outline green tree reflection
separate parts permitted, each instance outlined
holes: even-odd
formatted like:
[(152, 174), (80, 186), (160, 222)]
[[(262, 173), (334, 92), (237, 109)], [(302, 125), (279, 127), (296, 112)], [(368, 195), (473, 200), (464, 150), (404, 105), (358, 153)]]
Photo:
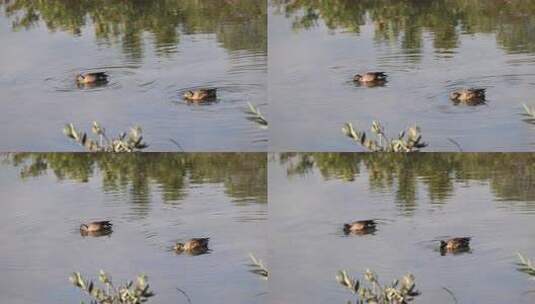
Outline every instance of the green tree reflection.
[(83, 183), (87, 182), (94, 177), (101, 177), (103, 190), (109, 193), (129, 193), (133, 202), (143, 204), (148, 204), (154, 187), (158, 187), (158, 191), (162, 194), (164, 203), (177, 203), (184, 199), (191, 184), (218, 183), (224, 185), (225, 192), (237, 204), (260, 203), (267, 203), (267, 182), (266, 155), (261, 153), (167, 153), (131, 154), (110, 154), (64, 153), (17, 153), (4, 155), (4, 162), (21, 168), (21, 178), (26, 179), (52, 173), (60, 180), (71, 180)]
[(4, 0), (0, 2), (4, 9), (5, 13), (12, 21), (13, 30), (27, 29), (38, 26), (42, 23), (51, 31), (61, 31), (81, 36), (86, 26), (92, 25), (96, 38), (101, 42), (112, 44), (120, 43), (124, 52), (135, 58), (141, 58), (143, 54), (143, 34), (150, 33), (158, 54), (164, 54), (170, 50), (167, 46), (179, 44), (181, 34), (206, 33), (214, 33), (222, 46), (229, 50), (246, 50), (266, 52), (267, 44), (267, 27), (266, 0), (162, 0), (140, 1), (105, 0), (82, 0), (76, 1), (62, 0), (35, 1), (31, 0)]
[(535, 208), (535, 161), (535, 154), (501, 153), (433, 153), (411, 154), (315, 153), (300, 153), (294, 154), (286, 153), (280, 155), (279, 162), (287, 168), (288, 175), (307, 175), (315, 169), (326, 179), (338, 179), (346, 181), (352, 181), (359, 176), (368, 178), (370, 191), (379, 192), (389, 191), (395, 193), (397, 203), (403, 211), (409, 212), (415, 209), (419, 187), (424, 187), (431, 203), (444, 203), (455, 191), (455, 183), (483, 182), (488, 183), (492, 192), (498, 200), (523, 202)]
[(434, 1), (416, 0), (363, 0), (359, 1), (347, 0), (272, 0), (277, 12), (285, 14), (288, 18), (292, 18), (294, 30), (311, 28), (322, 20), (329, 29), (344, 29), (359, 33), (368, 17), (375, 26), (375, 38), (380, 41), (400, 41), (404, 50), (418, 50), (422, 48), (424, 30), (433, 34), (433, 44), (436, 49), (453, 49), (459, 47), (459, 34), (464, 33), (468, 34), (483, 33), (495, 33), (498, 43), (509, 52), (535, 52), (535, 32), (531, 29), (535, 28), (535, 2), (528, 0), (494, 1), (482, 0), (438, 0)]

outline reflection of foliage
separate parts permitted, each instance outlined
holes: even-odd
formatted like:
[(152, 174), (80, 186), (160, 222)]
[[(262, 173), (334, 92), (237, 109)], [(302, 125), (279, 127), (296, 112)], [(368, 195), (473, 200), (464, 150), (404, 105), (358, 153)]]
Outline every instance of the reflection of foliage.
[(247, 203), (252, 201), (267, 203), (267, 184), (266, 155), (262, 153), (159, 153), (137, 154), (119, 154), (99, 153), (95, 154), (79, 153), (17, 153), (6, 156), (6, 161), (18, 167), (22, 167), (21, 174), (23, 178), (34, 177), (46, 174), (50, 171), (60, 180), (73, 180), (86, 183), (92, 176), (101, 176), (104, 191), (109, 193), (120, 192), (131, 195), (136, 203), (146, 204), (150, 199), (151, 186), (157, 187), (161, 193), (165, 202), (173, 202), (181, 200), (185, 197), (189, 183), (223, 183), (226, 193), (238, 203)]
[(49, 30), (69, 32), (79, 36), (88, 22), (92, 22), (97, 39), (109, 43), (120, 42), (127, 53), (135, 58), (142, 58), (143, 47), (142, 43), (144, 32), (150, 33), (158, 50), (167, 50), (165, 46), (178, 44), (180, 31), (187, 34), (196, 33), (215, 33), (224, 47), (230, 50), (246, 50), (264, 51), (267, 46), (267, 27), (266, 0), (153, 0), (149, 1), (91, 0), (72, 1), (62, 0), (35, 1), (30, 0), (4, 0), (0, 5), (4, 5), (7, 16), (12, 17), (14, 29), (32, 28), (40, 21), (44, 22)]
[[(364, 275), (365, 281), (360, 281), (350, 277), (346, 271), (340, 271), (336, 278), (339, 284), (343, 286), (359, 297), (356, 303), (361, 304), (406, 304), (413, 301), (416, 296), (420, 295), (420, 292), (416, 290), (414, 275), (410, 274), (405, 275), (401, 280), (396, 280), (390, 285), (382, 285), (379, 283), (377, 275), (369, 270), (367, 270)], [(363, 282), (368, 282), (372, 287), (365, 287)]]
[(422, 139), (419, 127), (411, 127), (406, 131), (401, 131), (396, 139), (390, 139), (386, 134), (383, 125), (377, 121), (373, 121), (371, 129), (372, 133), (378, 137), (378, 140), (369, 139), (364, 131), (354, 130), (352, 123), (346, 123), (342, 130), (345, 135), (351, 138), (370, 152), (417, 152), (421, 149), (426, 147), (427, 145)]
[(141, 151), (149, 146), (143, 142), (142, 129), (138, 127), (131, 128), (130, 133), (123, 132), (116, 138), (109, 138), (106, 134), (105, 129), (101, 127), (99, 123), (93, 121), (92, 132), (99, 137), (99, 141), (88, 138), (87, 133), (83, 132), (77, 130), (72, 123), (65, 126), (63, 131), (66, 136), (70, 138), (90, 152), (134, 152)]
[(405, 212), (414, 209), (419, 185), (426, 186), (429, 199), (434, 203), (441, 203), (453, 194), (455, 182), (461, 182), (480, 181), (489, 183), (492, 191), (499, 199), (515, 201), (530, 202), (535, 201), (535, 189), (531, 186), (535, 178), (535, 154), (502, 153), (498, 154), (474, 153), (438, 153), (399, 154), (387, 153), (373, 154), (351, 153), (286, 153), (280, 155), (279, 161), (287, 166), (289, 175), (305, 174), (316, 168), (325, 179), (342, 179), (348, 181), (352, 181), (364, 171), (363, 176), (367, 176), (372, 191), (394, 191), (396, 199)]
[(521, 0), (503, 1), (473, 0), (440, 0), (428, 1), (410, 0), (406, 1), (394, 0), (332, 0), (328, 1), (312, 0), (273, 0), (278, 10), (293, 18), (293, 29), (309, 28), (316, 25), (321, 18), (329, 29), (341, 28), (359, 33), (361, 26), (365, 24), (368, 16), (374, 24), (376, 39), (383, 41), (400, 41), (404, 50), (420, 50), (423, 46), (424, 30), (432, 33), (434, 37), (434, 47), (438, 49), (450, 49), (458, 47), (460, 33), (496, 33), (497, 40), (506, 50), (513, 52), (526, 49), (535, 53), (535, 34), (532, 29), (535, 25), (535, 6), (532, 1)]
[(147, 277), (143, 275), (139, 276), (138, 277), (135, 283), (131, 281), (122, 286), (116, 287), (114, 286), (110, 276), (101, 270), (99, 274), (99, 280), (106, 288), (100, 288), (92, 281), (88, 281), (83, 278), (80, 273), (73, 273), (69, 279), (73, 285), (81, 290), (94, 299), (90, 303), (99, 304), (138, 304), (147, 302), (149, 298), (153, 297), (154, 293), (149, 290), (150, 286), (147, 282)]

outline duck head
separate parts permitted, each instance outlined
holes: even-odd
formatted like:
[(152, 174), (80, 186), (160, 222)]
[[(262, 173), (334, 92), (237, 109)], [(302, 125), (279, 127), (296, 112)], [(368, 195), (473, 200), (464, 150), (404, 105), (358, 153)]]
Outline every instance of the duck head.
[(184, 243), (176, 243), (174, 247), (174, 250), (178, 252), (183, 252), (185, 250), (185, 246)]
[(85, 82), (85, 76), (81, 75), (83, 74), (78, 74), (76, 77), (77, 82), (81, 83)]
[(195, 94), (193, 91), (188, 91), (184, 93), (184, 98), (189, 99), (190, 99), (194, 98)]
[(358, 74), (354, 76), (353, 80), (357, 82), (361, 81), (362, 79), (362, 75)]
[(449, 94), (450, 99), (455, 100), (459, 99), (459, 98), (461, 94), (462, 93), (456, 92), (452, 92), (451, 94), (450, 92), (450, 96)]

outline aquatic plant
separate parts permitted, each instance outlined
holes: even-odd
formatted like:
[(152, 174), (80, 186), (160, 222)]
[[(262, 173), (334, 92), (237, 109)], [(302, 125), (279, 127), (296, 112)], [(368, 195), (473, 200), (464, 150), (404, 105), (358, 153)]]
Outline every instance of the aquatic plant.
[(268, 122), (267, 120), (260, 111), (258, 107), (256, 107), (250, 103), (248, 101), (248, 110), (246, 110), (246, 114), (250, 115), (246, 118), (261, 125), (266, 127), (268, 126)]
[(264, 277), (265, 279), (269, 279), (268, 278), (269, 273), (267, 267), (263, 264), (262, 260), (256, 258), (253, 254), (249, 254), (249, 256), (252, 262), (253, 263), (248, 265), (251, 267), (253, 267), (252, 268), (251, 272), (258, 275)]
[(519, 258), (519, 262), (516, 263), (517, 266), (517, 270), (526, 274), (527, 274), (532, 277), (535, 278), (535, 266), (532, 261), (528, 258), (524, 257), (521, 253), (517, 253), (517, 254)]
[(98, 141), (88, 138), (87, 133), (83, 132), (77, 130), (72, 123), (66, 125), (63, 131), (66, 136), (72, 139), (90, 152), (134, 152), (142, 150), (149, 146), (143, 142), (142, 129), (137, 126), (131, 129), (129, 133), (123, 132), (116, 138), (108, 139), (105, 129), (101, 127), (99, 123), (93, 121), (92, 132), (99, 137)]
[(93, 299), (90, 303), (93, 304), (138, 304), (147, 302), (152, 297), (156, 294), (150, 291), (147, 277), (143, 275), (138, 276), (136, 282), (129, 281), (124, 285), (116, 287), (113, 284), (110, 276), (101, 270), (99, 274), (99, 281), (106, 287), (104, 288), (96, 287), (94, 282), (86, 280), (77, 272), (73, 273), (69, 279), (73, 285), (84, 292)]
[[(365, 281), (360, 281), (349, 276), (347, 272), (344, 270), (339, 272), (336, 278), (339, 283), (358, 297), (356, 303), (359, 304), (405, 304), (413, 301), (416, 296), (420, 295), (420, 291), (416, 290), (414, 275), (410, 274), (405, 275), (402, 279), (396, 280), (389, 285), (381, 285), (378, 280), (378, 276), (370, 270), (366, 270), (364, 277)], [(364, 286), (364, 282), (368, 282), (370, 286)]]
[(368, 139), (365, 131), (355, 130), (351, 123), (346, 123), (342, 130), (346, 136), (351, 138), (368, 150), (372, 152), (417, 152), (421, 149), (427, 147), (427, 143), (423, 142), (419, 127), (415, 126), (401, 132), (396, 139), (391, 139), (386, 136), (384, 128), (381, 123), (377, 121), (373, 121), (371, 129), (372, 133), (376, 135), (379, 139)]
[(529, 106), (525, 104), (523, 104), (523, 105), (525, 112), (523, 115), (529, 117), (525, 120), (531, 123), (535, 123), (535, 106)]

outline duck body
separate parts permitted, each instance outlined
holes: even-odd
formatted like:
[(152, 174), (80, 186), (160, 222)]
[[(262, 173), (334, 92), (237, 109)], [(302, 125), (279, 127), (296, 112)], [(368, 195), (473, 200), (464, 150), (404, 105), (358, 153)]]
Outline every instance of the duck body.
[(83, 233), (92, 233), (108, 231), (112, 229), (113, 224), (109, 221), (97, 221), (89, 223), (80, 225), (80, 231)]
[(471, 88), (467, 89), (463, 89), (459, 90), (453, 92), (449, 94), (450, 99), (456, 103), (461, 103), (472, 104), (474, 105), (484, 103), (486, 98), (486, 89), (476, 88)]
[(87, 85), (89, 84), (106, 83), (108, 82), (108, 75), (104, 72), (91, 72), (89, 73), (85, 73), (77, 75), (76, 80), (78, 84)]
[(354, 233), (357, 234), (370, 233), (376, 230), (376, 222), (373, 220), (361, 220), (359, 221), (355, 221), (351, 223), (348, 224), (344, 224), (344, 228), (343, 229), (346, 234)]
[(184, 252), (192, 254), (200, 254), (205, 253), (209, 250), (208, 249), (209, 238), (193, 238), (183, 243), (179, 243), (179, 242), (175, 244), (174, 249), (177, 253), (181, 253)]
[(470, 248), (470, 242), (471, 238), (469, 237), (460, 237), (456, 238), (452, 238), (447, 240), (441, 240), (440, 243), (440, 249), (442, 254), (449, 253), (447, 252), (454, 253), (465, 252), (469, 250)]
[(353, 80), (358, 83), (365, 84), (374, 84), (382, 83), (386, 82), (387, 78), (387, 77), (386, 73), (382, 72), (367, 72), (363, 74), (362, 75), (358, 74), (354, 76)]
[(184, 95), (184, 99), (194, 102), (206, 101), (210, 101), (216, 99), (217, 97), (217, 89), (199, 89), (197, 90), (193, 90), (187, 91)]

